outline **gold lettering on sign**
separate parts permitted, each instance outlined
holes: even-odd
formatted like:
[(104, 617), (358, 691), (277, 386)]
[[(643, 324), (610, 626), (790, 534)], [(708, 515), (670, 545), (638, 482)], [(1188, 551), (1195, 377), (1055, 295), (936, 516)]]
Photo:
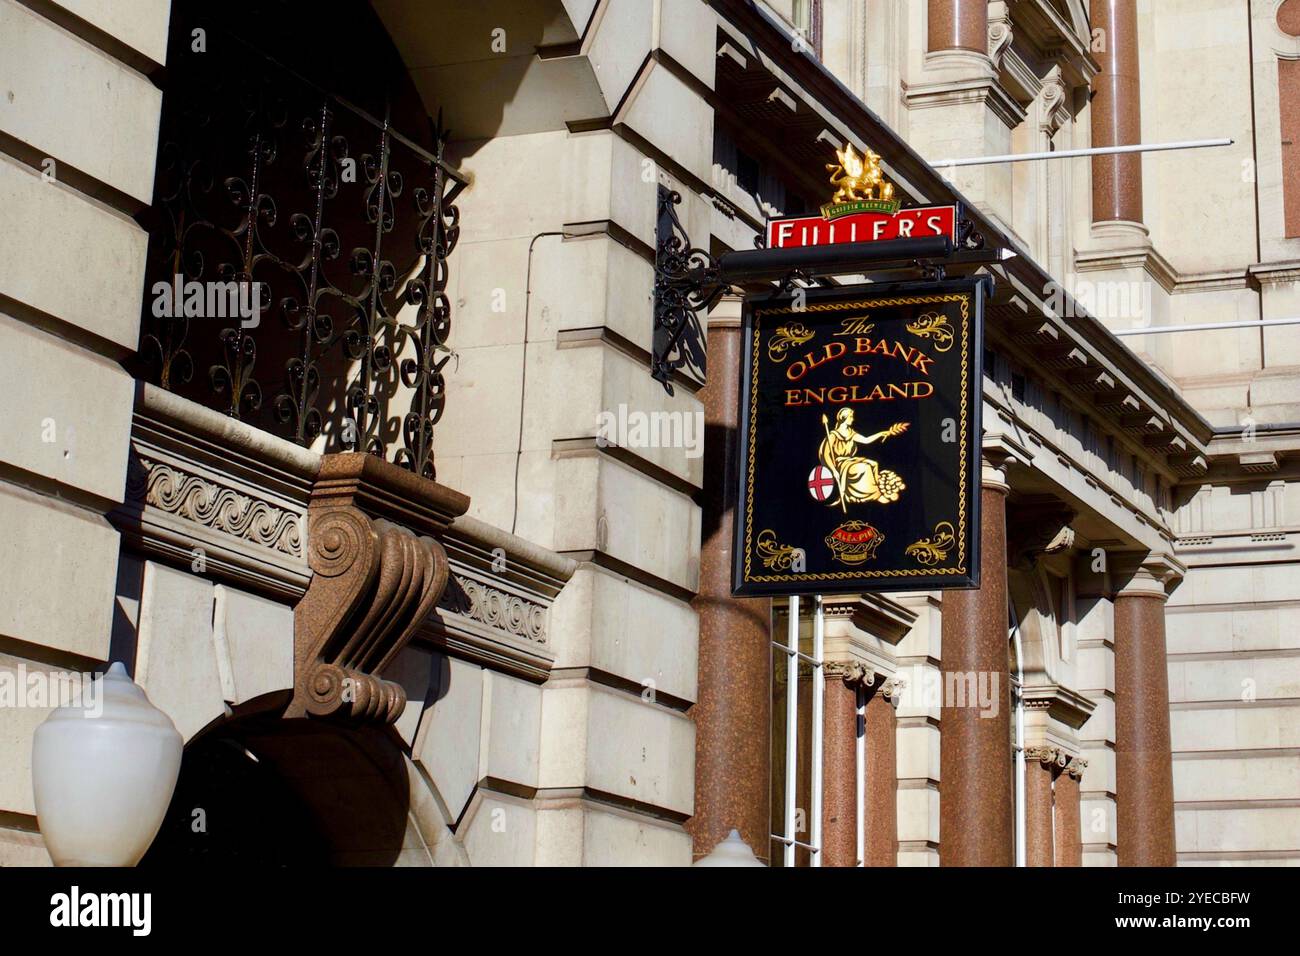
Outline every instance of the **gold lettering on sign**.
[(841, 331), (834, 333), (835, 336), (847, 336), (866, 335), (874, 329), (874, 322), (867, 322), (867, 315), (862, 317), (852, 318), (841, 320)]

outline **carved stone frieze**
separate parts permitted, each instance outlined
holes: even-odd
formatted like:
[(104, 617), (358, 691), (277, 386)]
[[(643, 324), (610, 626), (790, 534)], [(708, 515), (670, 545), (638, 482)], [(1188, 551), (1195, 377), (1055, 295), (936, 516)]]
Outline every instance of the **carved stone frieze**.
[(298, 514), (238, 490), (184, 471), (177, 467), (140, 455), (133, 459), (128, 473), (127, 500), (141, 502), (164, 512), (255, 544), (296, 557), (301, 557), (303, 552), (302, 520)]
[(157, 387), (141, 383), (138, 388), (132, 426), (124, 503), (111, 514), (127, 548), (137, 553), (286, 602), (298, 600), (310, 576), (306, 554), (308, 546), (307, 507), (320, 456)]
[(537, 644), (547, 645), (547, 609), (543, 605), (463, 574), (454, 574), (439, 603), (439, 607)]

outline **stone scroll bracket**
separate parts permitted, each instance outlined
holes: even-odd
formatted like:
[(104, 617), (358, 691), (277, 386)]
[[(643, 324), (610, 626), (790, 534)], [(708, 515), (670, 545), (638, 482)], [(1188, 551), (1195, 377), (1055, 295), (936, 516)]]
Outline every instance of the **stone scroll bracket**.
[(443, 596), (451, 569), (441, 540), (453, 519), (467, 511), (468, 497), (367, 454), (349, 453), (324, 456), (308, 507), (309, 563), (313, 577), (294, 611), (294, 695), (285, 716), (335, 717), (392, 724), (401, 714), (407, 700), (401, 686), (378, 676), (399, 654)]

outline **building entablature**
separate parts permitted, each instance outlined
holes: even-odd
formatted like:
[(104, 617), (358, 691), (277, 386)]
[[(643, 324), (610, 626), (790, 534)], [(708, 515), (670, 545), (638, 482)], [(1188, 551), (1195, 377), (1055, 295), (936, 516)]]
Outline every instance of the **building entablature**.
[(1054, 501), (1078, 514), (1071, 524), (1071, 548), (1125, 546), (1158, 550), (1167, 548), (1172, 538), (1167, 509), (1108, 464), (1095, 447), (1096, 436), (1086, 442), (1069, 426), (1078, 418), (1057, 427), (986, 378), (983, 447), (986, 458), (994, 452), (1002, 457), (1001, 470), (1014, 498)]
[[(919, 617), (916, 611), (885, 594), (856, 594), (852, 595), (828, 595), (822, 598), (823, 618), (823, 657), (826, 676), (837, 676), (850, 685), (861, 685), (864, 689), (882, 688), (889, 697), (898, 686), (895, 647), (910, 631)], [(806, 652), (811, 649), (813, 622), (808, 609), (811, 599), (800, 608), (801, 644)], [(782, 633), (787, 625), (789, 604), (783, 601), (774, 606), (777, 633)]]
[(826, 618), (824, 654), (827, 661), (840, 662), (861, 670), (861, 682), (868, 688), (894, 678), (896, 674), (895, 646), (910, 630), (918, 617), (915, 612), (883, 594), (865, 594), (861, 595), (829, 597), (823, 600)]

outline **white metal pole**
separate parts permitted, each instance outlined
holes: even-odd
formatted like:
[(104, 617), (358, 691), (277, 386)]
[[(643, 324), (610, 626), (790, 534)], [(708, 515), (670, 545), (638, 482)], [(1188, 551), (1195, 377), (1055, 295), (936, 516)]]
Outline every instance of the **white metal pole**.
[(939, 160), (930, 164), (936, 169), (1007, 163), (1142, 152), (1149, 152), (1227, 146), (1235, 142), (1229, 138), (1210, 139), (1152, 144), (1135, 144), (1105, 147), (1095, 147), (1067, 150), (1037, 152)]
[(856, 815), (856, 854), (858, 867), (865, 867), (865, 793), (866, 771), (865, 726), (866, 693), (865, 687), (859, 682), (856, 689)]
[(815, 849), (811, 853), (811, 866), (820, 868), (822, 855), (823, 756), (824, 714), (824, 702), (825, 686), (823, 676), (824, 616), (822, 595), (817, 595), (814, 600), (813, 657), (812, 672), (811, 757), (811, 821), (809, 841)]
[(1117, 330), (1112, 333), (1117, 336), (1130, 336), (1167, 333), (1233, 329), (1247, 331), (1259, 328), (1300, 324), (1300, 317), (1254, 321), (1238, 321), (1150, 327), (1139, 327)]
[(798, 720), (798, 684), (799, 661), (798, 653), (799, 637), (799, 596), (790, 596), (788, 600), (786, 724), (786, 745), (784, 834), (786, 841), (783, 847), (783, 864), (787, 867), (795, 867), (795, 842), (797, 838), (795, 830), (796, 812)]

